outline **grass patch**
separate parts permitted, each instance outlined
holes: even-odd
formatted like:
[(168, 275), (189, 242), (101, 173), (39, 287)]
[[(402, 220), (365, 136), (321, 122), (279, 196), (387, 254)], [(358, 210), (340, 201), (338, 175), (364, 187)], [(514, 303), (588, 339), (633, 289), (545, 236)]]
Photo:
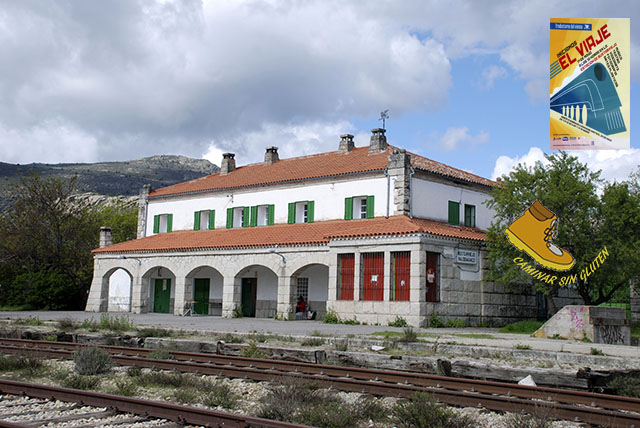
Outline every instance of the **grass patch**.
[(294, 378), (282, 378), (280, 381), (271, 385), (267, 394), (260, 399), (260, 406), (258, 412), (259, 417), (302, 424), (322, 428), (350, 428), (359, 426), (364, 422), (382, 422), (387, 420), (387, 410), (378, 401), (368, 397), (361, 398), (355, 403), (348, 403), (333, 391), (318, 388), (315, 384), (306, 380)]
[(69, 388), (77, 389), (82, 390), (96, 390), (99, 385), (101, 380), (98, 376), (90, 375), (84, 375), (73, 373), (61, 380), (62, 386)]
[(76, 321), (69, 317), (65, 317), (57, 322), (58, 326), (59, 329), (66, 332), (68, 331), (72, 331), (76, 329), (77, 329), (78, 325)]
[(524, 320), (509, 324), (501, 328), (500, 332), (504, 333), (532, 334), (541, 327), (544, 323), (544, 321), (530, 320)]
[(519, 350), (530, 350), (531, 348), (531, 346), (530, 345), (522, 344), (517, 344), (515, 348)]
[(40, 326), (44, 324), (45, 323), (38, 318), (40, 317), (32, 317), (30, 316), (26, 318), (18, 318), (14, 320), (14, 323), (20, 325), (36, 326)]
[(454, 336), (464, 338), (486, 339), (498, 339), (498, 338), (490, 334), (482, 333), (455, 333)]
[(138, 386), (137, 382), (130, 378), (119, 378), (115, 380), (115, 385), (113, 393), (116, 395), (131, 397), (136, 396), (138, 392)]
[(603, 351), (597, 348), (593, 348), (593, 346), (590, 350), (590, 354), (592, 355), (599, 356), (604, 356), (605, 354)]
[(511, 413), (506, 417), (504, 421), (506, 428), (551, 428), (552, 424), (552, 420), (547, 417), (538, 415), (521, 412), (517, 413)]
[(389, 326), (394, 327), (406, 327), (408, 326), (407, 322), (404, 318), (397, 316), (396, 316), (395, 320), (388, 323)]
[(640, 338), (640, 322), (636, 322), (636, 323), (631, 324), (631, 336), (634, 337)]
[(156, 348), (149, 354), (149, 358), (154, 359), (166, 360), (173, 359), (173, 357), (171, 353), (165, 349), (161, 348)]
[(301, 343), (302, 346), (306, 346), (315, 347), (323, 345), (325, 341), (321, 338), (305, 338)]
[(428, 327), (431, 328), (441, 328), (445, 327), (445, 323), (442, 320), (438, 315), (438, 314), (434, 312), (431, 315), (428, 322)]
[(129, 317), (124, 315), (111, 317), (109, 314), (102, 314), (99, 321), (97, 321), (92, 317), (91, 319), (82, 321), (81, 327), (90, 331), (104, 330), (108, 330), (116, 332), (122, 332), (134, 330), (135, 326)]
[(616, 395), (619, 395), (636, 398), (640, 398), (640, 376), (621, 376), (617, 377), (608, 383), (607, 387), (613, 390)]
[(441, 428), (475, 428), (478, 424), (475, 420), (466, 416), (460, 416), (451, 410), (443, 406), (438, 405), (434, 399), (429, 394), (418, 392), (414, 396), (407, 400), (401, 400), (396, 403), (392, 410), (392, 414), (393, 420), (398, 428), (434, 427)]
[(40, 374), (44, 369), (44, 365), (41, 359), (12, 355), (4, 356), (3, 354), (0, 358), (0, 372), (16, 371), (20, 371), (26, 376), (31, 377)]
[(257, 346), (256, 342), (251, 342), (249, 345), (241, 350), (241, 356), (249, 358), (267, 358), (267, 357), (266, 353)]
[(150, 337), (172, 337), (176, 335), (175, 330), (153, 327), (146, 327), (144, 328), (137, 328), (137, 336), (145, 338)]
[(95, 375), (109, 372), (114, 364), (110, 355), (105, 351), (96, 347), (83, 347), (74, 353), (74, 357), (75, 371), (80, 375)]
[(448, 320), (446, 321), (445, 326), (447, 328), (462, 328), (469, 327), (470, 324), (466, 321), (462, 319), (456, 318), (458, 319)]
[(416, 333), (413, 329), (412, 327), (405, 327), (403, 330), (403, 334), (399, 337), (396, 340), (400, 342), (407, 343), (414, 342), (418, 341), (418, 337)]
[(18, 305), (14, 306), (8, 305), (4, 306), (0, 306), (0, 311), (4, 311), (11, 312), (15, 311), (18, 312), (26, 311), (30, 311), (34, 310), (34, 307), (28, 304), (24, 304), (26, 305)]

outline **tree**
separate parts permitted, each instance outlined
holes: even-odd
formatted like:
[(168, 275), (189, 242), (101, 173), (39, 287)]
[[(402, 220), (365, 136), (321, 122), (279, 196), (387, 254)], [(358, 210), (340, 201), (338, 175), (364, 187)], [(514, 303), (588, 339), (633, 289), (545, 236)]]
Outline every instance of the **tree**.
[[(572, 253), (576, 265), (565, 275), (577, 275), (575, 283), (571, 284), (587, 305), (597, 305), (628, 294), (630, 280), (640, 275), (640, 193), (634, 190), (638, 188), (637, 176), (632, 176), (630, 182), (608, 183), (600, 178), (600, 172), (593, 172), (575, 157), (562, 153), (546, 155), (547, 163), (537, 162), (534, 167), (529, 168), (519, 165), (507, 176), (503, 176), (500, 185), (495, 188), (487, 206), (495, 210), (496, 216), (487, 233), (490, 270), (488, 279), (510, 285), (532, 283), (547, 296), (548, 309), (551, 314), (556, 310), (552, 298), (561, 286), (557, 280), (553, 284), (542, 282), (525, 273), (512, 260), (518, 256), (535, 264), (528, 256), (511, 245), (503, 231), (538, 199), (559, 218), (557, 236), (552, 243)], [(590, 265), (605, 246), (610, 256), (588, 277), (581, 277), (580, 271)], [(550, 271), (559, 278), (564, 274)]]
[(87, 203), (71, 197), (77, 192), (77, 179), (40, 178), (36, 173), (22, 179), (15, 188), (16, 199), (11, 209), (0, 215), (0, 302), (5, 305), (27, 305), (34, 308), (63, 309), (83, 309), (92, 277), (93, 263), (91, 251), (98, 246), (100, 225), (105, 221), (113, 221), (121, 231), (115, 236), (123, 240), (135, 238), (135, 214), (135, 208), (120, 206), (105, 208), (91, 208)]

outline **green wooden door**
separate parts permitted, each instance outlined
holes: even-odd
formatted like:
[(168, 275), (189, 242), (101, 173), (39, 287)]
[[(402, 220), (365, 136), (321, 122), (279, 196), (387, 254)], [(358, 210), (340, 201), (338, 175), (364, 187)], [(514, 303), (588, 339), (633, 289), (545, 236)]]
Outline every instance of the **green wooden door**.
[(209, 302), (210, 280), (209, 278), (204, 278), (200, 279), (194, 279), (194, 301), (196, 302), (194, 305), (194, 310), (195, 314), (208, 315), (209, 311)]
[(160, 313), (170, 313), (171, 280), (170, 279), (155, 279), (154, 296), (154, 301), (153, 312)]
[(257, 278), (242, 278), (242, 312), (244, 317), (255, 317), (256, 297), (257, 286), (256, 288)]

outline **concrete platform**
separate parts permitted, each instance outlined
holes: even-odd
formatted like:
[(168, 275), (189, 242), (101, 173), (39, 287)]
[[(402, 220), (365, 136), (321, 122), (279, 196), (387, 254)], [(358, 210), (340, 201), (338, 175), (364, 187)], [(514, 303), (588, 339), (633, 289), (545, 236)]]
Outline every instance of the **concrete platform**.
[[(402, 328), (385, 326), (326, 324), (319, 321), (283, 321), (259, 318), (225, 318), (210, 316), (178, 317), (170, 314), (133, 314), (126, 312), (108, 312), (111, 317), (128, 317), (136, 326), (178, 329), (207, 333), (220, 332), (254, 332), (298, 336), (325, 335), (362, 337), (377, 332), (391, 331), (402, 332)], [(524, 334), (514, 334), (500, 333), (499, 329), (487, 328), (465, 328), (459, 329), (447, 328), (431, 329), (422, 328), (413, 330), (418, 333), (429, 333), (429, 336), (422, 339), (432, 342), (510, 349), (515, 349), (520, 345), (530, 346), (530, 350), (569, 353), (577, 354), (576, 358), (579, 362), (579, 354), (591, 355), (591, 349), (596, 348), (608, 356), (636, 359), (640, 366), (640, 346), (631, 346), (598, 344), (558, 339), (537, 338)], [(78, 312), (28, 311), (30, 312), (0, 312), (0, 320), (35, 317), (43, 321), (55, 321), (68, 318), (78, 321), (89, 319), (99, 320), (102, 313)]]

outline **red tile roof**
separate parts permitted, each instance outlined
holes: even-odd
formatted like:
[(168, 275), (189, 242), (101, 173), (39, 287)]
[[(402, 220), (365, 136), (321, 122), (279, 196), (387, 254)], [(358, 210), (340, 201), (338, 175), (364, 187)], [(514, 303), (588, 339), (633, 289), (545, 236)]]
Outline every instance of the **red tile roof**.
[(125, 242), (94, 250), (95, 253), (186, 251), (204, 249), (222, 248), (288, 246), (313, 244), (320, 245), (328, 244), (330, 239), (349, 238), (361, 238), (375, 236), (401, 235), (419, 233), (429, 233), (433, 235), (479, 241), (485, 241), (485, 233), (480, 229), (461, 226), (452, 226), (442, 222), (399, 215), (386, 218), (382, 217), (358, 220), (332, 220), (319, 222), (298, 224), (278, 224), (270, 226), (229, 229), (219, 229), (204, 231), (178, 231), (156, 235)]
[[(312, 179), (332, 177), (357, 173), (376, 172), (382, 172), (387, 167), (389, 154), (396, 147), (390, 146), (384, 151), (370, 154), (368, 146), (354, 149), (349, 153), (330, 152), (295, 158), (282, 159), (272, 164), (257, 163), (238, 167), (228, 175), (215, 174), (155, 190), (150, 193), (150, 198), (172, 195), (184, 194), (269, 184), (284, 183)], [(411, 154), (411, 165), (415, 169), (447, 177), (487, 186), (495, 186), (496, 182), (486, 179), (415, 154)]]

